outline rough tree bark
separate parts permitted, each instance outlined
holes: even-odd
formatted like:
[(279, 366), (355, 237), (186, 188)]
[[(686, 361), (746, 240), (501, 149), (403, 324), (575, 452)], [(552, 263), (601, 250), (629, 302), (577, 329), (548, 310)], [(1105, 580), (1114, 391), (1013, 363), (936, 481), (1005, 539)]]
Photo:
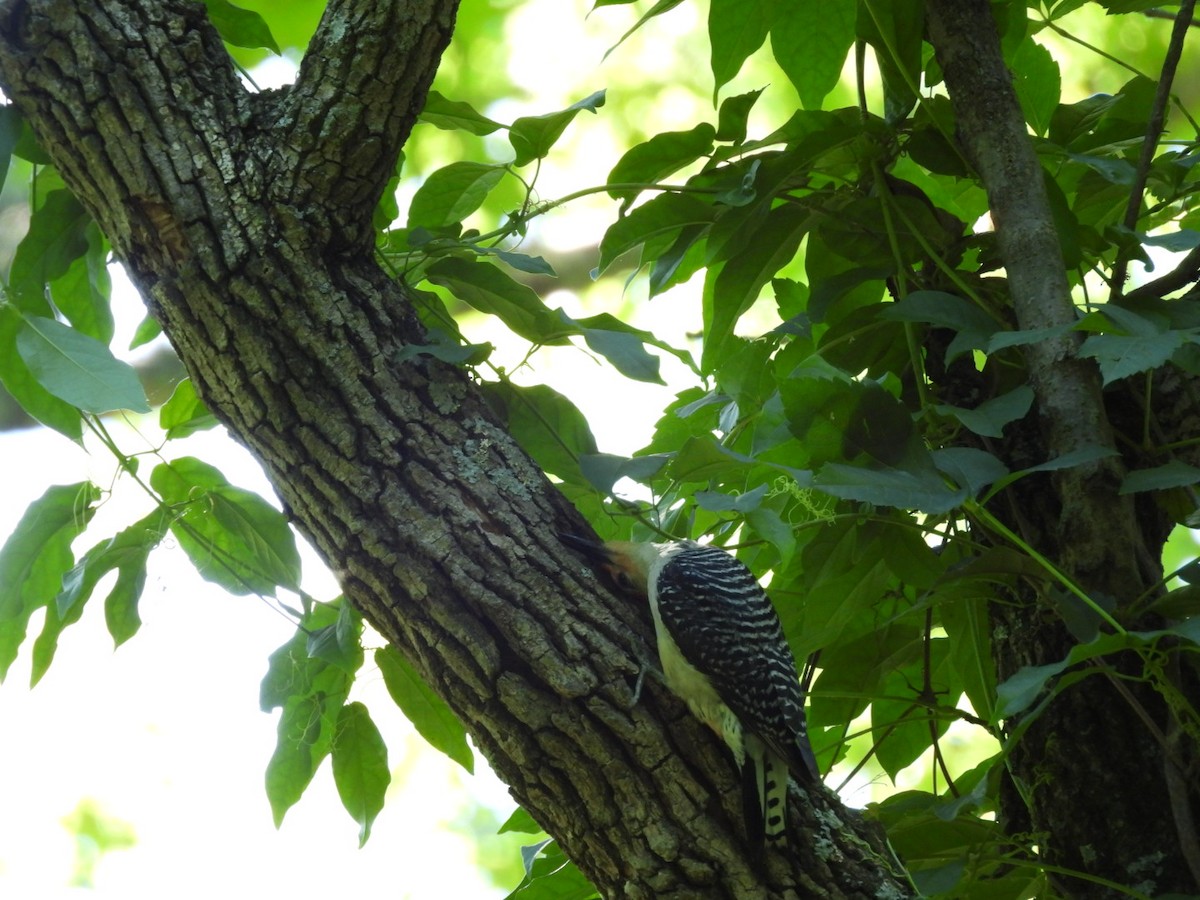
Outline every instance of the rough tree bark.
[[(1022, 737), (1010, 755), (1008, 789), (1002, 791), (1002, 813), (1009, 833), (1035, 833), (1048, 863), (1158, 893), (1192, 894), (1200, 887), (1200, 854), (1195, 827), (1200, 805), (1200, 757), (1194, 744), (1180, 736), (1160, 695), (1152, 689), (1137, 657), (1108, 661), (1128, 681), (1094, 676), (1063, 692)], [(1116, 614), (1131, 630), (1163, 627), (1153, 616), (1131, 621), (1126, 611), (1162, 581), (1161, 554), (1173, 522), (1148, 494), (1121, 495), (1118, 488), (1127, 470), (1162, 464), (1138, 437), (1144, 412), (1136, 390), (1120, 385), (1104, 393), (1095, 362), (1077, 356), (1080, 334), (1072, 334), (1027, 345), (1025, 357), (1036, 399), (1035, 415), (993, 449), (1015, 470), (1094, 445), (1114, 455), (1018, 486), (1018, 513), (997, 504), (996, 513), (1093, 596), (1113, 600)], [(1031, 331), (1077, 321), (1041, 171), (1001, 51), (999, 35), (987, 0), (928, 0), (928, 28), (955, 111), (959, 141), (985, 184), (1018, 328)], [(1043, 615), (1052, 599), (1031, 591), (1018, 602), (993, 605), (993, 650), (1000, 680), (1022, 668), (1058, 662), (1077, 642), (1058, 615)], [(1195, 436), (1198, 428), (1195, 379), (1166, 370), (1155, 374), (1155, 413), (1162, 445)], [(1057, 886), (1070, 896), (1119, 896), (1093, 884), (1059, 875)], [(1200, 690), (1176, 671), (1176, 686), (1196, 703)]]
[(607, 897), (905, 896), (910, 890), (873, 831), (826, 793), (792, 797), (792, 852), (757, 864), (741, 839), (738, 782), (725, 750), (655, 683), (629, 708), (631, 681), (650, 648), (648, 617), (610, 596), (554, 535), (583, 527), (573, 509), (503, 431), (464, 371), (401, 350), (424, 340), (409, 290), (386, 277), (372, 259), (371, 214), (419, 110), (453, 26), (456, 0), (332, 0), (293, 87), (255, 94), (242, 86), (200, 3), (177, 0), (9, 0), (0, 6), (0, 78), (68, 184), (100, 224), (215, 415), (260, 459), (293, 521), (337, 573), (346, 596), (452, 706), (499, 775)]

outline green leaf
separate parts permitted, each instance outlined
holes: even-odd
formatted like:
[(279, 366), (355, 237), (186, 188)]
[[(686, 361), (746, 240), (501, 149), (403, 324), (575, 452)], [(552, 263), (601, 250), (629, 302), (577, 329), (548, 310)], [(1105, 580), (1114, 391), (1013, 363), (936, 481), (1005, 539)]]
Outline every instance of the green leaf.
[(805, 109), (819, 109), (825, 96), (838, 84), (847, 52), (855, 39), (857, 0), (827, 0), (823, 3), (812, 0), (800, 0), (790, 3), (776, 4), (770, 29), (772, 51), (777, 61), (795, 87)]
[(518, 806), (499, 828), (496, 833), (546, 834), (544, 830), (523, 807)]
[(668, 463), (670, 456), (666, 454), (654, 454), (629, 458), (611, 454), (596, 453), (580, 455), (580, 469), (589, 483), (602, 493), (607, 495), (611, 493), (617, 481), (626, 477), (634, 481), (645, 483), (662, 469)]
[(116, 359), (103, 343), (55, 320), (27, 315), (16, 337), (16, 349), (31, 373), (48, 392), (83, 411), (98, 414), (125, 408), (135, 412), (150, 412), (150, 407), (135, 370), (128, 364)]
[(1140, 335), (1095, 334), (1088, 337), (1079, 348), (1079, 355), (1097, 359), (1105, 386), (1114, 381), (1164, 365), (1185, 342), (1185, 336), (1181, 331), (1169, 330), (1158, 334)]
[(708, 31), (711, 49), (711, 68), (714, 78), (714, 100), (721, 87), (737, 75), (746, 59), (762, 45), (766, 38), (777, 3), (772, 0), (711, 0), (709, 8)]
[(56, 189), (48, 193), (44, 201), (31, 215), (28, 231), (15, 250), (9, 275), (10, 296), (21, 310), (39, 315), (48, 315), (44, 297), (44, 286), (66, 274), (72, 262), (88, 252), (87, 229), (93, 220), (76, 198), (67, 189)]
[(277, 54), (281, 52), (267, 24), (259, 13), (236, 6), (226, 0), (204, 0), (210, 19), (224, 42), (239, 47), (252, 49), (263, 48), (268, 49)]
[(5, 677), (25, 637), (29, 619), (35, 610), (50, 605), (62, 587), (63, 577), (74, 564), (71, 542), (84, 530), (94, 514), (101, 490), (89, 481), (49, 487), (39, 499), (31, 503), (0, 551), (0, 682)]
[(38, 421), (58, 431), (77, 443), (82, 441), (82, 422), (79, 410), (47, 391), (36, 379), (18, 353), (16, 344), (18, 335), (26, 326), (20, 313), (14, 305), (0, 303), (0, 382), (26, 413)]
[(335, 784), (344, 807), (359, 824), (359, 847), (364, 846), (369, 837), (372, 823), (383, 807), (386, 790), (391, 780), (386, 744), (364, 705), (357, 701), (344, 705), (339, 713), (332, 748), (332, 766)]
[[(811, 225), (810, 212), (799, 205), (785, 204), (770, 211), (747, 248), (718, 269), (710, 268), (706, 283), (704, 312), (705, 338), (701, 367), (706, 373), (714, 370), (720, 362), (723, 350), (738, 320), (758, 298), (763, 286), (793, 259), (801, 241)], [(711, 290), (706, 289), (711, 281)]]
[(1123, 481), (1119, 491), (1120, 495), (1146, 491), (1163, 490), (1178, 487), (1185, 487), (1200, 483), (1200, 469), (1179, 460), (1172, 460), (1161, 466), (1130, 472)]
[(176, 386), (171, 396), (160, 410), (159, 425), (166, 433), (167, 439), (178, 439), (217, 426), (219, 423), (196, 394), (194, 384), (190, 378), (184, 378)]
[(596, 890), (567, 858), (554, 840), (547, 840), (522, 849), (522, 855), (525, 866), (526, 876), (519, 886), (507, 896), (505, 900), (591, 900), (598, 897)]
[[(574, 404), (562, 394), (545, 385), (522, 387), (506, 382), (481, 384), (486, 397), (506, 422), (509, 430), (521, 446), (541, 468), (564, 481), (577, 484), (587, 484), (578, 462), (582, 455), (596, 453), (597, 446), (587, 421)], [(491, 463), (485, 456), (476, 461), (472, 460), (473, 465), (487, 466)]]
[[(655, 183), (712, 151), (715, 132), (713, 126), (707, 123), (701, 123), (690, 130), (661, 133), (627, 151), (610, 171), (607, 181), (609, 185), (628, 183)], [(617, 189), (610, 188), (609, 193), (614, 199), (624, 200), (622, 209), (627, 208), (640, 191), (640, 187)]]
[(923, 3), (919, 0), (890, 0), (886, 3), (867, 2), (861, 6), (857, 24), (859, 36), (873, 46), (883, 84), (885, 121), (891, 124), (903, 121), (918, 100), (914, 88), (921, 84), (922, 40), (925, 24)]
[(461, 722), (440, 697), (433, 691), (394, 647), (389, 646), (375, 650), (374, 659), (382, 674), (389, 694), (420, 735), (432, 746), (460, 765), (469, 773), (473, 772), (474, 756), (467, 742), (466, 733)]
[(1021, 42), (1010, 63), (1016, 93), (1027, 122), (1038, 136), (1044, 137), (1050, 126), (1051, 118), (1058, 106), (1061, 87), (1061, 76), (1059, 67), (1047, 49), (1030, 38)]
[(813, 486), (834, 497), (911, 510), (919, 510), (929, 514), (945, 513), (962, 503), (968, 494), (965, 489), (953, 490), (949, 488), (935, 470), (918, 472), (895, 468), (869, 468), (828, 462), (815, 474)]
[(671, 235), (690, 225), (706, 225), (714, 220), (715, 212), (714, 207), (690, 194), (665, 193), (636, 207), (608, 228), (600, 244), (600, 259), (597, 272), (602, 273), (619, 257), (630, 250), (655, 238)]
[(749, 113), (762, 93), (763, 89), (756, 90), (726, 98), (719, 107), (717, 129), (715, 135), (716, 140), (738, 144), (746, 141)]
[(160, 463), (151, 474), (151, 484), (167, 504), (179, 507), (181, 512), (171, 525), (171, 531), (203, 577), (238, 595), (252, 593), (273, 596), (278, 586), (297, 591), (300, 583), (300, 560), (294, 537), (283, 514), (256, 494), (230, 485), (218, 470), (192, 457), (184, 457), (168, 463)]
[(118, 577), (107, 597), (105, 608), (108, 629), (117, 647), (135, 634), (141, 623), (137, 608), (146, 578), (146, 564), (149, 554), (161, 541), (167, 531), (169, 516), (159, 508), (113, 537), (92, 547), (62, 579), (62, 589), (55, 600), (59, 616), (65, 619), (74, 606), (85, 603), (102, 577), (114, 569), (118, 570)]
[(340, 611), (331, 604), (319, 604), (304, 620), (294, 636), (271, 655), (260, 691), (260, 705), (264, 712), (277, 708), (283, 708), (278, 725), (276, 747), (267, 767), (265, 784), (276, 827), (280, 825), (288, 809), (300, 798), (321, 762), (331, 750), (339, 714), (354, 679), (354, 674), (307, 653), (308, 633), (333, 623)]
[(987, 400), (973, 409), (969, 409), (948, 405), (940, 405), (935, 407), (939, 413), (953, 416), (974, 433), (988, 437), (1002, 438), (1004, 426), (1023, 417), (1031, 408), (1034, 397), (1032, 389), (1027, 385), (1021, 385), (1007, 393)]
[(15, 105), (8, 104), (0, 107), (0, 191), (4, 185), (13, 153), (21, 134), (24, 121)]
[[(659, 371), (660, 359), (648, 353), (645, 346), (647, 342), (655, 346), (664, 346), (651, 335), (628, 326), (608, 314), (601, 314), (585, 320), (574, 320), (560, 309), (558, 313), (565, 326), (583, 336), (588, 346), (594, 351), (605, 357), (620, 373), (631, 379), (659, 384), (663, 384)], [(670, 350), (678, 356), (687, 356), (679, 351)]]
[(420, 119), (442, 130), (461, 130), (480, 136), (490, 134), (504, 126), (494, 121), (482, 115), (465, 102), (449, 100), (434, 89), (428, 93)]
[(442, 228), (462, 221), (481, 206), (487, 196), (505, 175), (505, 167), (461, 160), (441, 168), (431, 174), (416, 192), (409, 207), (408, 227)]
[(107, 345), (113, 339), (114, 325), (110, 302), (111, 294), (111, 280), (107, 268), (108, 246), (94, 222), (86, 230), (88, 248), (86, 253), (72, 262), (64, 274), (50, 283), (49, 287), (54, 304), (75, 329)]
[(363, 625), (361, 615), (342, 597), (333, 602), (337, 605), (337, 618), (333, 623), (310, 629), (307, 638), (307, 652), (310, 658), (320, 659), (351, 674), (355, 673), (361, 667), (364, 655), (361, 640)]
[(139, 324), (131, 341), (129, 347), (130, 350), (135, 349), (140, 346), (147, 344), (161, 334), (161, 327), (157, 321), (153, 316), (147, 314)]
[(445, 288), (455, 297), (482, 312), (497, 316), (515, 334), (537, 344), (562, 343), (566, 340), (560, 319), (546, 308), (538, 294), (527, 286), (519, 283), (501, 269), (487, 262), (448, 257), (436, 261), (427, 271), (426, 279)]
[(521, 166), (546, 156), (550, 149), (581, 110), (595, 111), (605, 103), (605, 91), (601, 90), (561, 111), (543, 115), (517, 118), (509, 129), (510, 141), (516, 154), (514, 164)]

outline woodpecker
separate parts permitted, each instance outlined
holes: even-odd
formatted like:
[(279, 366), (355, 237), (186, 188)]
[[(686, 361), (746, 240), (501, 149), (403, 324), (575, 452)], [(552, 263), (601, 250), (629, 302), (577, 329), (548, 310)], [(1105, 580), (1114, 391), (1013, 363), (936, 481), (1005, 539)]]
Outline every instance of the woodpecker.
[(748, 832), (752, 839), (779, 845), (784, 841), (788, 773), (807, 786), (819, 783), (820, 773), (809, 742), (796, 664), (771, 601), (746, 566), (726, 550), (689, 541), (661, 543), (625, 542), (596, 543), (573, 535), (561, 535), (565, 543), (584, 553), (599, 566), (623, 592), (648, 599), (654, 623), (661, 666), (668, 687), (728, 745), (743, 776), (744, 791), (754, 790), (754, 804), (744, 797)]

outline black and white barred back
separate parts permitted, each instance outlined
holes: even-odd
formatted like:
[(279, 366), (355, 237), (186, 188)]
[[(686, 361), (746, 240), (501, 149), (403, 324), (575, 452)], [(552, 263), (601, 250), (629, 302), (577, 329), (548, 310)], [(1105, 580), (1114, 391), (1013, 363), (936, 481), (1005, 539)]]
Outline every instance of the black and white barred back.
[(808, 738), (802, 693), (795, 660), (785, 639), (777, 612), (749, 569), (725, 550), (684, 541), (665, 559), (657, 579), (657, 602), (660, 618), (686, 660), (709, 679), (724, 703), (737, 716), (743, 729), (753, 734), (785, 762), (798, 783), (812, 784), (821, 778)]

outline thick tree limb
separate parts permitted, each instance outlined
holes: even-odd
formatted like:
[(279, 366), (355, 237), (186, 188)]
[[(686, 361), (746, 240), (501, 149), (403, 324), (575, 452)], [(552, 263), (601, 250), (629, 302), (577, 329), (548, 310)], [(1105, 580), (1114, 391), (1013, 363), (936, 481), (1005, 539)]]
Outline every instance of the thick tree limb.
[(648, 649), (649, 617), (610, 596), (554, 535), (581, 528), (574, 510), (510, 439), (464, 371), (401, 350), (424, 339), (409, 290), (387, 278), (370, 257), (369, 219), (449, 38), (454, 0), (332, 0), (295, 87), (258, 95), (245, 92), (199, 4), (177, 0), (12, 0), (0, 5), (0, 80), (73, 190), (101, 225), (187, 367), (207, 405), (262, 462), (293, 520), (337, 573), (346, 596), (416, 667), (458, 714), (499, 775), (607, 897), (903, 897), (909, 890), (876, 834), (825, 792), (792, 796), (793, 852), (758, 862), (743, 844), (738, 780), (724, 748), (657, 684), (630, 710), (630, 683)]

